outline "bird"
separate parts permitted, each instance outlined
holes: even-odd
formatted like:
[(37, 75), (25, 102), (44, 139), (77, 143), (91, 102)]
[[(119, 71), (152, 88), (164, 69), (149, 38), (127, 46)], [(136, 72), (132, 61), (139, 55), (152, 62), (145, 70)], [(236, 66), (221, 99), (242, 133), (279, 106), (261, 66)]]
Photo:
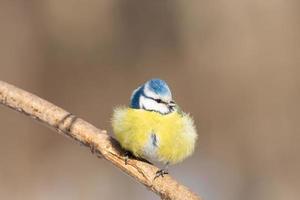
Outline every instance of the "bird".
[(183, 112), (173, 99), (171, 91), (167, 83), (163, 80), (155, 78), (151, 79), (134, 90), (131, 96), (129, 106), (119, 106), (114, 109), (112, 117), (112, 126), (116, 139), (120, 144), (123, 149), (127, 152), (125, 156), (125, 164), (127, 163), (128, 153), (138, 158), (144, 159), (150, 162), (159, 163), (163, 163), (163, 168), (157, 171), (154, 179), (160, 176), (163, 177), (167, 174), (169, 165), (173, 165), (178, 163), (191, 156), (194, 151), (197, 138), (197, 132), (192, 117), (188, 114)]

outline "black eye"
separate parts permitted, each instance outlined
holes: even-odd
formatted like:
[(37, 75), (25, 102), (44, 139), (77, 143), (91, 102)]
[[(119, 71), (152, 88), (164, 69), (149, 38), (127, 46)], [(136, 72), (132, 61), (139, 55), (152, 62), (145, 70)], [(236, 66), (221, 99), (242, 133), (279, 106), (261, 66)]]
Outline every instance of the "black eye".
[(158, 103), (162, 103), (162, 100), (160, 99), (156, 99), (154, 100)]

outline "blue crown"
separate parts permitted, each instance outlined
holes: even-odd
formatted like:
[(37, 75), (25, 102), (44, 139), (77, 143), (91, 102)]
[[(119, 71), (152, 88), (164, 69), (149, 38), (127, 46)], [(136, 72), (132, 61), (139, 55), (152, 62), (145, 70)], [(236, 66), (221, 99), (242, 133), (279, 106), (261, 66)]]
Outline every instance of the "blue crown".
[(171, 94), (171, 92), (166, 82), (160, 79), (153, 79), (149, 80), (146, 84), (148, 84), (149, 90), (150, 90), (159, 95), (166, 96), (172, 95)]

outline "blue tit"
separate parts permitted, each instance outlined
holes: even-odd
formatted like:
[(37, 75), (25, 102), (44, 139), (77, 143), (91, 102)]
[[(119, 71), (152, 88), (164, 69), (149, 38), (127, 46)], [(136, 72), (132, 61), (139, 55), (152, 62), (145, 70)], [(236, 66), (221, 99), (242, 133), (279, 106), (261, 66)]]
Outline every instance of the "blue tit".
[(165, 167), (157, 172), (156, 177), (161, 176), (168, 173), (167, 170), (168, 165), (176, 164), (182, 161), (193, 153), (197, 139), (197, 135), (193, 119), (187, 114), (181, 111), (173, 99), (170, 88), (165, 81), (158, 79), (151, 79), (133, 91), (129, 107), (119, 107), (114, 110), (112, 121), (112, 125), (116, 138), (124, 149), (132, 153), (134, 156), (148, 160), (151, 162), (161, 162)]

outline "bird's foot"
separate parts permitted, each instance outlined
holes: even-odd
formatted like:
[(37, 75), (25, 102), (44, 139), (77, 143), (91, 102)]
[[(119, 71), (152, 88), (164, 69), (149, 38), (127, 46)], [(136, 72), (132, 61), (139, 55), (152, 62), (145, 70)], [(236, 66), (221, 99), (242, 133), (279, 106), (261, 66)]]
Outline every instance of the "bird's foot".
[(157, 171), (155, 176), (154, 179), (154, 180), (159, 177), (162, 176), (160, 177), (164, 177), (165, 174), (169, 174), (168, 170), (166, 169), (161, 169)]
[(124, 156), (124, 161), (126, 166), (128, 163), (129, 157), (132, 156), (132, 153), (128, 151), (125, 151)]

